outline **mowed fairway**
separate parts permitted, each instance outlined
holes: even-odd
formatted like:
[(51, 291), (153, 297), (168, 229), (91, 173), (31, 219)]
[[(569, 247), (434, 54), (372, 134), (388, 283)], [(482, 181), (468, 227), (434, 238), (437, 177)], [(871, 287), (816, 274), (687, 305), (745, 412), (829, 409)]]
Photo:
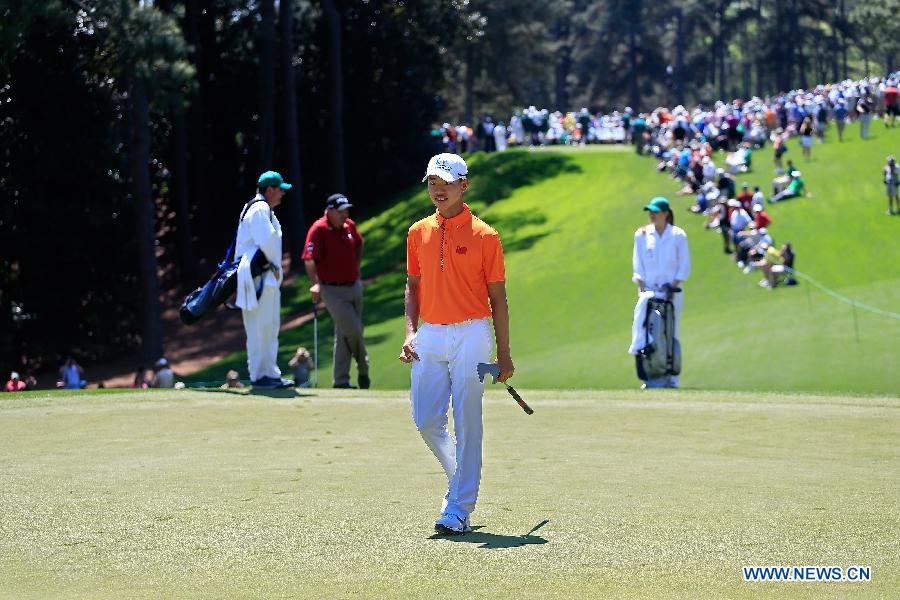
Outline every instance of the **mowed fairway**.
[[(900, 585), (900, 398), (776, 395), (681, 391), (663, 393), (520, 390), (537, 412), (528, 418), (504, 393), (492, 390), (487, 398), (484, 478), (473, 533), (456, 539), (430, 539), (445, 478), (412, 425), (405, 392), (310, 391), (294, 398), (193, 391), (134, 393), (28, 394), (0, 401), (0, 595), (7, 597), (430, 597), (476, 598), (691, 597), (895, 597)], [(741, 565), (872, 565), (871, 583), (743, 583)]]

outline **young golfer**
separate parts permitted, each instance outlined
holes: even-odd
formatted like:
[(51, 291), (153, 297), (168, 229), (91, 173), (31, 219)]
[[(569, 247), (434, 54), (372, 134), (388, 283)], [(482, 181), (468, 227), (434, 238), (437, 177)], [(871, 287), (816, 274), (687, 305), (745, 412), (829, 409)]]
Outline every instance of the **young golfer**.
[[(435, 155), (428, 163), (425, 179), (430, 197), (437, 210), (435, 214), (416, 223), (409, 230), (407, 244), (408, 277), (405, 293), (406, 337), (399, 359), (412, 364), (410, 396), (413, 420), (425, 442), (438, 459), (447, 476), (448, 488), (441, 505), (441, 514), (434, 526), (437, 533), (449, 535), (462, 534), (471, 530), (469, 518), (475, 507), (480, 482), (482, 458), (482, 401), (484, 386), (477, 375), (477, 364), (491, 362), (492, 346), (495, 338), (501, 382), (513, 377), (514, 367), (509, 348), (509, 323), (503, 254), (499, 233), (471, 213), (462, 197), (468, 186), (466, 163), (457, 154)], [(447, 430), (448, 412), (452, 396), (455, 440)], [(494, 340), (489, 326), (492, 318), (494, 329)]]

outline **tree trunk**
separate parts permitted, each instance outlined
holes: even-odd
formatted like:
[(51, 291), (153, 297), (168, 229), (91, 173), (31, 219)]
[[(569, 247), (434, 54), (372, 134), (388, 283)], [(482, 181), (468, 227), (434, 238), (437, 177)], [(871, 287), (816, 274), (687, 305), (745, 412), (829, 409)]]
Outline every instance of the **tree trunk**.
[(559, 17), (554, 23), (553, 30), (555, 40), (559, 45), (559, 52), (554, 71), (555, 79), (554, 97), (556, 110), (564, 112), (570, 110), (568, 92), (567, 79), (571, 66), (571, 47), (568, 39), (569, 33), (569, 26), (567, 20), (567, 16), (563, 17)]
[(260, 90), (259, 171), (273, 170), (273, 158), (275, 138), (274, 120), (275, 106), (275, 36), (274, 13), (274, 0), (260, 0), (260, 16), (261, 20), (258, 39), (260, 48)]
[(302, 271), (302, 262), (301, 257), (305, 241), (306, 229), (301, 181), (301, 168), (299, 146), (296, 82), (294, 67), (293, 16), (294, 4), (293, 0), (280, 0), (279, 24), (281, 32), (281, 52), (282, 80), (284, 87), (284, 105), (283, 126), (285, 135), (286, 171), (287, 180), (295, 185), (286, 198), (288, 244), (292, 270)]
[(178, 247), (179, 267), (182, 282), (192, 286), (197, 280), (197, 263), (193, 248), (193, 236), (191, 222), (188, 182), (187, 138), (185, 117), (183, 109), (179, 107), (173, 111), (172, 159), (173, 183), (171, 194), (176, 214), (177, 240)]
[(677, 104), (684, 105), (684, 90), (683, 79), (685, 75), (684, 70), (685, 39), (684, 28), (684, 15), (681, 7), (676, 7), (676, 63), (674, 77), (674, 87), (675, 97)]
[(473, 126), (474, 122), (474, 96), (475, 60), (475, 42), (471, 41), (466, 44), (465, 62), (466, 66), (464, 85), (464, 122), (469, 126)]
[(187, 114), (187, 125), (191, 198), (194, 206), (194, 216), (192, 232), (200, 241), (201, 248), (209, 238), (209, 195), (207, 178), (209, 160), (206, 132), (204, 98), (206, 79), (208, 75), (205, 57), (205, 52), (214, 50), (201, 43), (200, 26), (201, 11), (205, 9), (207, 13), (203, 15), (204, 19), (212, 19), (212, 8), (208, 0), (185, 2), (186, 39), (192, 47), (190, 58), (196, 70), (198, 86)]
[(848, 79), (848, 60), (847, 28), (846, 13), (845, 0), (840, 0), (839, 7), (842, 29), (841, 40), (842, 38), (842, 61), (843, 79)]
[(717, 5), (717, 13), (718, 65), (719, 72), (718, 81), (719, 99), (724, 102), (726, 98), (726, 54), (727, 42), (724, 30), (724, 24), (726, 4), (726, 0), (721, 0)]
[(640, 27), (642, 12), (641, 0), (633, 0), (627, 3), (631, 12), (628, 20), (629, 36), (629, 48), (628, 52), (630, 89), (629, 94), (629, 99), (632, 109), (639, 112), (641, 109), (639, 73), (639, 47), (641, 34)]
[(333, 185), (336, 192), (346, 193), (345, 157), (343, 121), (344, 102), (342, 72), (342, 32), (341, 15), (334, 0), (323, 0), (323, 6), (328, 28), (328, 50), (331, 86), (330, 90), (331, 112), (331, 138), (333, 142)]
[(131, 169), (135, 232), (138, 246), (139, 272), (142, 289), (141, 314), (142, 330), (142, 360), (154, 361), (163, 355), (160, 298), (156, 252), (155, 208), (153, 202), (149, 169), (150, 155), (149, 107), (145, 81), (132, 75), (125, 78), (131, 80), (130, 95), (131, 128), (129, 150)]

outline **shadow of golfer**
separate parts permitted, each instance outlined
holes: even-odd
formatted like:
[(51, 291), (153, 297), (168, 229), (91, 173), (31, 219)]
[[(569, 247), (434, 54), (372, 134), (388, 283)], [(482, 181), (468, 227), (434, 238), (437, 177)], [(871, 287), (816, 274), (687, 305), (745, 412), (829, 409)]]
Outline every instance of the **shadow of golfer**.
[(516, 548), (529, 545), (542, 545), (550, 542), (546, 539), (537, 535), (532, 535), (550, 521), (545, 519), (524, 535), (519, 536), (496, 534), (484, 531), (480, 531), (484, 526), (474, 526), (472, 531), (463, 535), (455, 535), (451, 536), (436, 534), (432, 535), (428, 539), (459, 543), (480, 544), (479, 548), (486, 549)]

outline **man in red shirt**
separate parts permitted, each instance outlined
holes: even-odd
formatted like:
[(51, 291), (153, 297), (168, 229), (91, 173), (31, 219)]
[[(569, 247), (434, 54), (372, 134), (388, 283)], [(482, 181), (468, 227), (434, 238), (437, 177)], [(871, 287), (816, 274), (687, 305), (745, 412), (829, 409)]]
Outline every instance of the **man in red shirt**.
[(368, 358), (364, 342), (362, 318), (363, 290), (360, 278), (360, 264), (363, 248), (363, 239), (349, 215), (349, 209), (353, 206), (343, 194), (334, 194), (328, 198), (324, 215), (312, 224), (308, 233), (304, 252), (302, 256), (307, 274), (312, 284), (310, 291), (314, 303), (324, 300), (327, 309), (335, 323), (333, 359), (333, 388), (354, 388), (350, 383), (351, 358), (356, 360), (359, 388), (366, 389), (370, 387)]

